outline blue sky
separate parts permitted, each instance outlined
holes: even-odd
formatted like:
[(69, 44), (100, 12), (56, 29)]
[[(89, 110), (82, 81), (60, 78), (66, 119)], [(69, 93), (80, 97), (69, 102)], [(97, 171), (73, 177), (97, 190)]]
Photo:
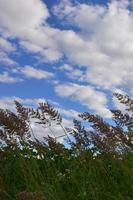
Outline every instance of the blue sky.
[(113, 92), (127, 93), (132, 96), (133, 92), (132, 86), (133, 82), (133, 24), (132, 1), (124, 0), (119, 1), (91, 0), (37, 0), (0, 0), (0, 92), (0, 106), (6, 108), (12, 108), (14, 99), (18, 99), (22, 103), (30, 105), (35, 105), (38, 101), (47, 100), (54, 104), (64, 116), (66, 125), (69, 124), (69, 118), (75, 117), (78, 112), (89, 111), (104, 117), (110, 120), (111, 115), (109, 108), (120, 106), (116, 99), (111, 96)]

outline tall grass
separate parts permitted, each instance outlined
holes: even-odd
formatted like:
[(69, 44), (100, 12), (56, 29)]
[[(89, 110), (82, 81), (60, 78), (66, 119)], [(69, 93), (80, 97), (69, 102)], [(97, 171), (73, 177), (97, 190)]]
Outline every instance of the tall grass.
[[(110, 156), (106, 157), (101, 155), (94, 158), (89, 150), (78, 157), (73, 156), (73, 152), (65, 149), (65, 154), (63, 155), (61, 149), (59, 152), (55, 151), (55, 155), (50, 149), (46, 152), (45, 150), (38, 151), (37, 156), (33, 151), (29, 152), (29, 145), (27, 144), (23, 150), (16, 148), (9, 147), (3, 151), (1, 151), (0, 176), (0, 194), (1, 200), (14, 200), (26, 198), (25, 193), (32, 193), (32, 199), (37, 199), (37, 196), (41, 194), (40, 198), (48, 200), (71, 200), (75, 199), (80, 200), (133, 200), (133, 154), (131, 153), (126, 155), (121, 159)], [(44, 156), (41, 160), (39, 155)], [(29, 200), (30, 196), (26, 199)]]
[[(121, 111), (112, 111), (113, 115), (113, 119), (116, 125), (114, 126), (107, 123), (100, 117), (87, 113), (83, 113), (80, 117), (88, 122), (92, 128), (91, 131), (86, 130), (79, 121), (74, 120), (74, 128), (72, 129), (73, 139), (72, 143), (68, 137), (66, 129), (62, 128), (65, 132), (64, 134), (67, 136), (70, 148), (66, 148), (63, 144), (58, 143), (56, 139), (49, 137), (40, 142), (34, 138), (34, 142), (28, 139), (31, 129), (30, 118), (37, 118), (39, 124), (43, 125), (50, 125), (52, 121), (61, 125), (61, 118), (58, 112), (48, 104), (40, 104), (39, 108), (35, 109), (24, 108), (22, 105), (17, 102), (16, 103), (17, 114), (7, 110), (0, 109), (0, 138), (6, 145), (0, 147), (0, 200), (133, 200), (133, 113), (133, 100), (126, 96), (115, 94), (119, 101), (127, 106), (127, 111), (131, 111), (123, 114)], [(20, 140), (17, 142), (16, 138)]]

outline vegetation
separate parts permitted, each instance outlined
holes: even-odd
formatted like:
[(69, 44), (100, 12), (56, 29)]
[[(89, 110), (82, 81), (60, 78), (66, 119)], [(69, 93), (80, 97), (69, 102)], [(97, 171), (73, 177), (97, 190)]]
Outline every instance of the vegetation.
[[(71, 131), (71, 136), (67, 133), (67, 129), (64, 128), (61, 123), (62, 120), (60, 115), (52, 106), (47, 103), (41, 103), (37, 109), (26, 108), (18, 102), (15, 102), (17, 112), (15, 113), (8, 110), (0, 109), (0, 137), (1, 141), (0, 152), (0, 199), (3, 200), (133, 200), (133, 100), (127, 96), (119, 94), (114, 94), (120, 102), (124, 104), (127, 108), (125, 112), (118, 110), (111, 110), (113, 117), (112, 121), (110, 124), (105, 121), (99, 116), (88, 113), (87, 112), (80, 115), (81, 119), (87, 121), (92, 129), (85, 129), (80, 121), (74, 120), (74, 127)], [(44, 126), (44, 136), (46, 125), (50, 128), (51, 122), (57, 124), (62, 127), (63, 133), (66, 137), (66, 140), (70, 147), (67, 146), (58, 142), (57, 138), (45, 137), (43, 141), (38, 141), (35, 137), (31, 127), (31, 120), (35, 119), (38, 124)]]

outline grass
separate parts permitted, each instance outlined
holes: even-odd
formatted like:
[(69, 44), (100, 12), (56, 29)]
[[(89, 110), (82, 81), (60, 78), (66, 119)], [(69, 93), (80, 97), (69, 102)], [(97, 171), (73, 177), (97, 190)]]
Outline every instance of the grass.
[[(62, 144), (57, 143), (56, 140), (49, 137), (40, 142), (36, 140), (34, 142), (30, 140), (31, 126), (30, 118), (36, 118), (38, 123), (44, 126), (53, 122), (61, 126), (61, 122), (62, 120), (59, 114), (52, 106), (47, 103), (39, 104), (38, 109), (25, 108), (19, 103), (15, 101), (17, 113), (14, 113), (8, 110), (0, 109), (0, 122), (1, 126), (0, 133), (0, 139), (6, 143), (5, 147), (1, 146), (0, 151), (0, 200), (133, 200), (133, 119), (133, 115), (127, 114), (129, 113), (124, 114), (120, 111), (111, 111), (113, 114), (113, 120), (116, 125), (109, 124), (100, 117), (86, 112), (78, 116), (87, 121), (91, 127), (91, 131), (87, 131), (82, 125), (80, 121), (74, 120), (74, 128), (72, 132), (74, 141), (72, 142), (68, 141), (70, 148), (68, 149)], [(126, 96), (115, 94), (119, 101), (127, 106), (127, 111), (133, 112), (132, 106), (133, 104), (133, 100)], [(21, 142), (18, 145), (17, 141)]]
[(101, 155), (94, 158), (90, 150), (86, 151), (84, 150), (80, 156), (74, 156), (73, 150), (68, 150), (63, 147), (57, 151), (57, 147), (53, 150), (38, 146), (38, 150), (36, 154), (31, 148), (29, 144), (25, 144), (24, 148), (20, 150), (18, 147), (13, 147), (9, 146), (0, 152), (1, 156), (0, 171), (0, 199), (5, 200), (31, 200), (29, 199), (37, 200), (41, 199), (50, 200), (115, 200), (133, 200), (133, 154), (131, 153), (124, 156), (121, 159), (112, 157), (111, 155), (105, 156)]

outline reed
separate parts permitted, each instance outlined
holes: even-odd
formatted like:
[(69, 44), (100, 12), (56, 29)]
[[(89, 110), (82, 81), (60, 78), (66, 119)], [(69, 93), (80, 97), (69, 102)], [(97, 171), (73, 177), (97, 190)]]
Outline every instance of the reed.
[[(114, 123), (109, 124), (100, 117), (86, 112), (80, 115), (82, 119), (87, 121), (92, 128), (90, 132), (84, 127), (80, 121), (74, 120), (74, 127), (71, 132), (72, 136), (70, 137), (65, 128), (62, 128), (63, 134), (67, 135), (69, 146), (71, 142), (71, 148), (67, 148), (64, 144), (60, 144), (56, 138), (50, 137), (44, 138), (44, 141), (38, 141), (34, 136), (32, 141), (30, 137), (32, 135), (31, 122), (31, 118), (36, 119), (38, 123), (44, 126), (44, 135), (45, 133), (45, 126), (53, 122), (60, 124), (62, 120), (60, 114), (49, 104), (40, 104), (37, 109), (25, 108), (19, 102), (15, 102), (17, 112), (15, 113), (8, 110), (0, 109), (0, 122), (1, 126), (0, 135), (1, 140), (0, 157), (0, 199), (3, 200), (133, 200), (133, 119), (132, 115), (133, 109), (133, 101), (128, 96), (124, 96), (120, 94), (113, 94), (118, 98), (120, 102), (126, 105), (127, 109), (125, 113), (118, 110), (112, 110)], [(73, 142), (69, 141), (71, 137), (73, 137)]]

